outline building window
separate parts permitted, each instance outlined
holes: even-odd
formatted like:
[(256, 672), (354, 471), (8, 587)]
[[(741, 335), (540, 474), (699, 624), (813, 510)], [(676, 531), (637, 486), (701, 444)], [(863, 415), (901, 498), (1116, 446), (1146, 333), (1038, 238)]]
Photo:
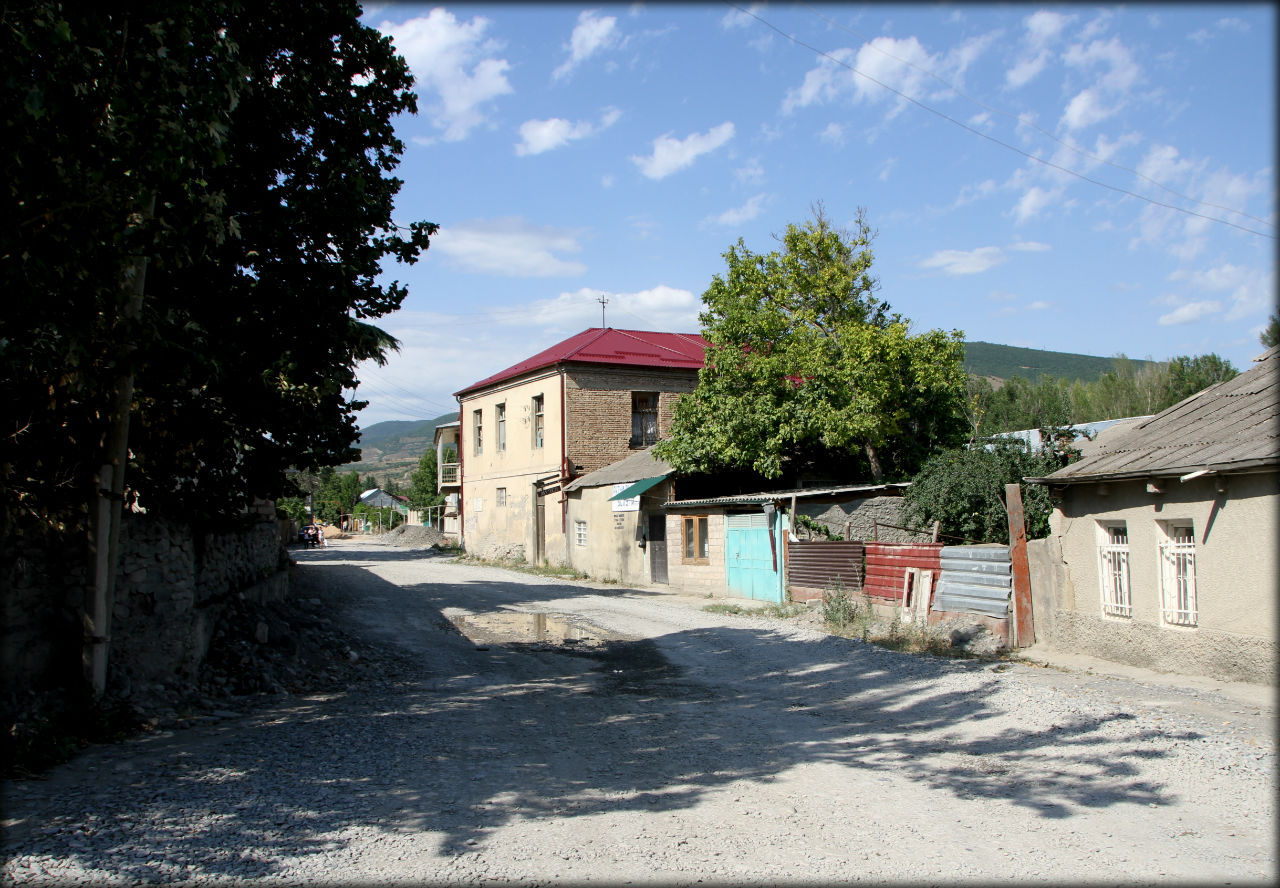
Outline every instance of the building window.
[(1162, 618), (1164, 623), (1177, 626), (1192, 627), (1197, 626), (1197, 612), (1194, 527), (1190, 521), (1159, 521), (1157, 525), (1161, 533), (1159, 548)]
[(586, 522), (579, 520), (575, 520), (574, 526), (575, 532), (575, 542), (578, 547), (585, 547), (587, 543), (587, 526)]
[(1132, 616), (1129, 570), (1129, 546), (1126, 523), (1122, 522), (1099, 524), (1099, 569), (1103, 610), (1106, 615), (1128, 617)]
[(708, 516), (683, 516), (682, 521), (683, 563), (704, 564), (709, 563), (708, 528)]
[(532, 398), (533, 428), (533, 447), (540, 450), (543, 447), (544, 435), (544, 398), (541, 394)]
[(496, 489), (495, 502), (496, 507), (505, 507), (507, 503), (507, 492), (506, 488), (500, 488), (502, 487)]
[(473, 412), (473, 453), (479, 455), (483, 453), (483, 434), (482, 409), (478, 409)]
[(504, 452), (506, 448), (506, 415), (505, 404), (498, 404), (495, 408), (497, 434), (496, 443), (496, 448), (498, 452)]
[(632, 430), (630, 446), (635, 447), (645, 447), (656, 443), (658, 436), (658, 393), (650, 393), (632, 392)]

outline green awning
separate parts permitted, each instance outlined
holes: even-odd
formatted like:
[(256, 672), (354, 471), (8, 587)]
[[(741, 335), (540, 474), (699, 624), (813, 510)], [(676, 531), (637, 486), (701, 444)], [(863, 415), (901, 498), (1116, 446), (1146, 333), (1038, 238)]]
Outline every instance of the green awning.
[(610, 497), (610, 501), (630, 499), (637, 496), (648, 490), (666, 478), (666, 474), (639, 480), (618, 493)]

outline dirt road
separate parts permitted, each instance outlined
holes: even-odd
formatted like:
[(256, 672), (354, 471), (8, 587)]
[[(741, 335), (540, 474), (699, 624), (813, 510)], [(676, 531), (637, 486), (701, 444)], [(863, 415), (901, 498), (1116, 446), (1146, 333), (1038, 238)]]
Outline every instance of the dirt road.
[(299, 554), (299, 595), (317, 600), (388, 664), (379, 677), (342, 693), (290, 700), (240, 718), (93, 751), (43, 780), (6, 786), (6, 879), (33, 884), (78, 880), (323, 882), (770, 884), (864, 881), (1272, 882), (1276, 876), (1274, 711), (1210, 694), (1022, 665), (906, 656), (782, 621), (704, 612), (705, 599), (541, 578), (355, 540)]

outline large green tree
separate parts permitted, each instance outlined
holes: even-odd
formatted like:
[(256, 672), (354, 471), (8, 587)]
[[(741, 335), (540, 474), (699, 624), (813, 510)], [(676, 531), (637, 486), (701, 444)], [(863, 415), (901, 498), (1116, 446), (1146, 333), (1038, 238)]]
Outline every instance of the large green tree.
[(53, 526), (80, 523), (95, 489), (97, 466), (111, 459), (110, 439), (127, 429), (129, 493), (148, 508), (191, 515), (233, 512), (249, 497), (287, 492), (284, 470), (354, 460), (356, 363), (381, 358), (395, 342), (369, 322), (399, 307), (406, 290), (379, 280), (385, 258), (411, 262), (426, 248), (434, 225), (393, 223), (394, 169), (404, 145), (393, 135), (394, 118), (417, 108), (407, 66), (386, 37), (360, 23), (354, 0), (317, 4), (283, 0), (76, 5), (40, 0), (7, 4), (0, 20), (0, 83), (7, 109), (0, 160), (5, 225), (0, 236), (0, 289), (7, 295), (0, 325), (3, 418), (0, 453), (5, 520)]
[(438, 483), (437, 454), (435, 449), (429, 447), (424, 452), (411, 476), (409, 496), (414, 508), (421, 509), (439, 505), (444, 502), (444, 497), (438, 493)]
[(741, 239), (724, 254), (726, 268), (703, 294), (702, 333), (710, 344), (696, 390), (676, 403), (671, 436), (654, 451), (680, 471), (711, 471), (724, 468), (748, 468), (772, 478), (807, 467), (842, 465), (844, 473), (865, 473), (876, 479), (910, 476), (937, 444), (950, 444), (965, 433), (962, 333), (934, 330), (912, 336), (905, 321), (875, 295), (880, 285), (871, 272), (873, 233), (860, 209), (852, 233), (836, 229), (819, 206), (804, 225), (790, 224), (780, 238), (782, 249), (761, 255), (748, 249)]

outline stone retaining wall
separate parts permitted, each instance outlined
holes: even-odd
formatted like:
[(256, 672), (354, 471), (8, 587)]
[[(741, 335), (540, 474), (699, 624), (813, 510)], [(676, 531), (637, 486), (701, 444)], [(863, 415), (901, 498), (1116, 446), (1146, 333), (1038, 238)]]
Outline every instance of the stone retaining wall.
[[(233, 595), (262, 601), (279, 600), (287, 595), (289, 559), (283, 548), (273, 505), (261, 504), (240, 520), (241, 527), (215, 532), (197, 532), (188, 524), (141, 514), (126, 514), (120, 532), (120, 556), (111, 629), (109, 692), (142, 701), (166, 685), (172, 687), (195, 682), (223, 604)], [(90, 580), (82, 541), (61, 543), (8, 540), (0, 564), (3, 609), (0, 616), (0, 691), (9, 694), (58, 688), (79, 680), (81, 644), (80, 614)]]

